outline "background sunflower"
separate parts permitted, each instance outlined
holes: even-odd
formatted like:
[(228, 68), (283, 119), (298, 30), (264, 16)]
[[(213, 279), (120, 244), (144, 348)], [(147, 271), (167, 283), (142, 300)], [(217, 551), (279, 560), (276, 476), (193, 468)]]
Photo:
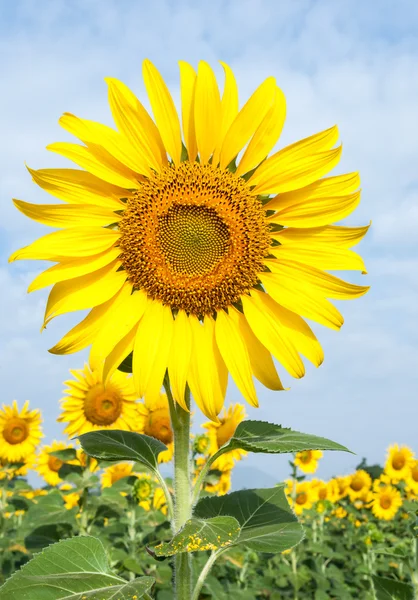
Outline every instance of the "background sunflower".
[(20, 411), (15, 399), (11, 405), (4, 405), (0, 412), (0, 460), (10, 462), (23, 462), (31, 455), (33, 455), (40, 441), (43, 436), (41, 428), (41, 414), (39, 410), (29, 410), (29, 401), (26, 401)]

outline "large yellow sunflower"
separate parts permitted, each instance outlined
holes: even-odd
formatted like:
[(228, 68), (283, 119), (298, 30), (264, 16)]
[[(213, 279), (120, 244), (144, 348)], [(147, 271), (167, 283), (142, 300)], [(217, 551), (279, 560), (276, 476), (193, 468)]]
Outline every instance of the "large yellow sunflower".
[(119, 371), (115, 371), (105, 383), (100, 367), (93, 370), (86, 364), (83, 369), (70, 371), (74, 378), (65, 382), (68, 387), (63, 391), (67, 394), (61, 401), (63, 410), (57, 421), (69, 423), (64, 431), (70, 436), (79, 435), (92, 431), (106, 429), (134, 430), (137, 420), (137, 410), (135, 402), (137, 398), (131, 377)]
[(406, 446), (400, 447), (397, 443), (388, 448), (387, 453), (387, 458), (384, 469), (386, 474), (395, 482), (406, 479), (410, 472), (410, 465), (414, 459), (414, 455), (412, 450)]
[(349, 478), (347, 488), (347, 492), (351, 500), (354, 501), (355, 499), (363, 497), (365, 493), (369, 491), (372, 485), (372, 480), (370, 475), (366, 471), (362, 470), (358, 470), (353, 474)]
[(52, 455), (51, 452), (55, 452), (59, 450), (63, 450), (69, 447), (67, 443), (59, 441), (53, 441), (51, 445), (44, 445), (40, 450), (37, 456), (35, 469), (50, 486), (57, 486), (62, 480), (58, 474), (60, 469), (63, 465), (64, 461)]
[(272, 361), (272, 354), (295, 379), (306, 374), (302, 355), (318, 367), (323, 362), (323, 350), (303, 316), (333, 329), (340, 329), (344, 317), (328, 299), (351, 299), (363, 295), (368, 288), (346, 282), (326, 271), (366, 271), (362, 258), (350, 249), (365, 236), (368, 228), (329, 225), (348, 216), (360, 203), (359, 178), (357, 172), (322, 178), (338, 164), (341, 154), (336, 126), (296, 142), (267, 157), (279, 139), (285, 119), (285, 98), (272, 76), (266, 79), (239, 110), (237, 85), (231, 69), (222, 62), (226, 79), (222, 95), (210, 65), (201, 61), (196, 72), (188, 63), (180, 62), (181, 111), (182, 127), (170, 93), (158, 70), (146, 59), (142, 69), (154, 121), (134, 94), (120, 81), (108, 77), (109, 103), (117, 129), (65, 113), (59, 120), (64, 129), (79, 138), (83, 145), (61, 142), (47, 147), (82, 168), (29, 170), (36, 184), (67, 203), (36, 205), (14, 199), (17, 209), (36, 221), (60, 229), (15, 252), (9, 260), (25, 259), (46, 260), (57, 263), (33, 280), (29, 292), (52, 284), (43, 326), (62, 313), (91, 308), (91, 312), (50, 350), (58, 355), (74, 352), (90, 345), (93, 364), (103, 362), (106, 381), (125, 357), (133, 351), (133, 376), (139, 397), (158, 398), (167, 368), (175, 400), (185, 408), (186, 381), (200, 409), (215, 421), (224, 403), (229, 372), (249, 404), (258, 406), (253, 376), (273, 391), (284, 389)]
[(161, 463), (169, 462), (173, 458), (174, 448), (174, 444), (173, 439), (174, 435), (172, 430), (169, 406), (166, 394), (160, 394), (158, 398), (145, 398), (145, 402), (137, 404), (137, 409), (139, 416), (137, 414), (136, 429), (137, 432), (153, 437), (161, 441), (167, 446), (167, 450), (160, 453), (157, 460)]
[[(223, 413), (218, 422), (211, 421), (201, 426), (207, 429), (210, 444), (209, 449), (209, 455), (213, 455), (232, 438), (239, 423), (245, 419), (245, 410), (244, 405), (236, 404), (228, 407)], [(221, 468), (225, 460), (230, 461), (229, 459), (238, 460), (247, 455), (246, 451), (240, 449), (236, 449), (222, 455), (214, 464), (213, 468)]]
[(392, 520), (401, 506), (402, 506), (402, 498), (400, 492), (394, 487), (389, 485), (381, 488), (373, 494), (373, 499), (371, 503), (371, 508), (373, 513), (377, 518), (385, 520)]
[(0, 460), (12, 463), (23, 462), (30, 456), (34, 454), (35, 450), (43, 436), (41, 429), (41, 414), (39, 410), (29, 410), (29, 402), (27, 400), (20, 411), (15, 399), (11, 405), (4, 405), (0, 412)]
[(323, 452), (319, 450), (306, 450), (296, 453), (294, 463), (300, 470), (306, 473), (313, 473), (317, 470), (318, 466), (318, 461), (323, 457)]

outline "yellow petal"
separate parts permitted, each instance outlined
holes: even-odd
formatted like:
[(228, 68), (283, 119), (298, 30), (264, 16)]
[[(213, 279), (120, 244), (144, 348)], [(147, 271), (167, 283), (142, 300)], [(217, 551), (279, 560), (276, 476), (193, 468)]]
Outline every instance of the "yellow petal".
[(189, 376), (188, 381), (194, 399), (202, 412), (210, 419), (216, 422), (220, 421), (217, 416), (223, 407), (227, 383), (227, 369), (217, 347), (215, 337), (214, 324), (213, 319), (206, 317), (203, 324), (194, 316), (189, 316), (193, 337), (193, 351), (191, 357)]
[(103, 378), (106, 384), (109, 381), (119, 366), (128, 355), (132, 352), (137, 331), (137, 325), (133, 329), (118, 342), (106, 358), (103, 369)]
[(92, 342), (100, 329), (106, 318), (107, 313), (116, 302), (120, 301), (121, 294), (122, 290), (109, 300), (93, 308), (83, 320), (73, 328), (53, 347), (48, 352), (59, 355), (74, 353), (89, 346)]
[(240, 331), (236, 311), (231, 311), (229, 315), (221, 309), (217, 314), (215, 325), (216, 342), (222, 357), (238, 388), (249, 403), (257, 408), (258, 404), (257, 396), (252, 377), (252, 372), (250, 360), (247, 347)]
[(126, 271), (116, 271), (119, 265), (118, 260), (93, 273), (55, 284), (50, 292), (45, 313), (44, 327), (53, 318), (64, 313), (87, 309), (99, 305), (113, 297), (122, 287), (126, 280)]
[(147, 294), (141, 290), (132, 293), (128, 286), (124, 286), (126, 287), (125, 299), (120, 302), (109, 312), (106, 320), (92, 345), (90, 353), (90, 364), (93, 369), (101, 365), (112, 350), (138, 323), (143, 315), (147, 305)]
[(221, 103), (218, 85), (214, 74), (210, 66), (204, 61), (199, 62), (195, 94), (195, 107), (194, 114), (197, 146), (201, 163), (207, 163), (217, 145), (220, 138), (222, 113), (221, 112)]
[(135, 173), (143, 175), (149, 175), (151, 171), (148, 160), (144, 157), (143, 153), (139, 154), (126, 137), (123, 137), (120, 133), (101, 123), (79, 118), (70, 113), (64, 113), (59, 120), (60, 125), (67, 131), (77, 137), (87, 145), (91, 143), (106, 150), (112, 157), (127, 167)]
[(276, 85), (274, 77), (269, 77), (258, 87), (240, 111), (232, 123), (225, 136), (220, 155), (220, 167), (225, 168), (238, 154), (253, 135), (273, 103), (276, 92)]
[(134, 345), (133, 362), (133, 371), (134, 381), (137, 392), (140, 397), (145, 397), (151, 401), (158, 400), (167, 366), (170, 351), (173, 328), (173, 320), (170, 307), (164, 305), (158, 301), (154, 300), (149, 302), (145, 312), (138, 326)]
[(255, 186), (254, 191), (259, 194), (264, 193), (283, 193), (309, 185), (332, 169), (338, 163), (341, 152), (341, 147), (330, 150), (338, 138), (338, 130), (335, 126), (329, 129), (304, 139), (281, 150), (262, 163), (249, 180), (250, 184)]
[(168, 364), (168, 368), (173, 396), (175, 400), (184, 410), (189, 411), (185, 401), (185, 394), (187, 378), (192, 350), (192, 332), (188, 317), (184, 310), (179, 310), (174, 322), (173, 331), (172, 347), (169, 358)]
[(307, 318), (309, 318), (327, 327), (338, 330), (344, 322), (342, 315), (329, 301), (319, 295), (312, 286), (304, 285), (304, 281), (296, 280), (283, 277), (275, 273), (261, 273), (259, 277), (268, 294), (278, 303), (288, 309)]
[(148, 60), (143, 61), (143, 78), (155, 119), (157, 125), (166, 150), (176, 165), (180, 163), (181, 157), (182, 146), (180, 124), (178, 116), (173, 100), (167, 87), (161, 75), (154, 65)]
[(250, 296), (242, 296), (242, 302), (245, 316), (251, 328), (256, 336), (260, 341), (277, 359), (293, 377), (300, 378), (304, 376), (305, 370), (303, 363), (292, 341), (288, 336), (288, 333), (281, 323), (280, 316), (277, 311), (277, 304), (269, 295), (253, 289)]
[(77, 144), (63, 142), (59, 142), (48, 145), (47, 149), (58, 154), (62, 155), (92, 174), (113, 185), (129, 189), (137, 187), (139, 178), (106, 152), (103, 148), (90, 144), (88, 148)]
[(321, 243), (314, 244), (293, 243), (276, 247), (271, 247), (269, 251), (279, 259), (285, 259), (302, 263), (324, 270), (359, 270), (363, 273), (367, 273), (363, 260), (358, 254), (345, 248), (332, 246), (326, 243), (320, 244)]
[(281, 210), (305, 201), (310, 201), (316, 198), (322, 198), (326, 196), (341, 196), (358, 190), (360, 183), (360, 178), (358, 172), (351, 172), (351, 173), (320, 179), (303, 188), (288, 192), (279, 194), (266, 203), (266, 210)]
[(221, 100), (221, 120), (220, 135), (216, 144), (213, 155), (212, 164), (216, 166), (219, 162), (220, 151), (226, 134), (231, 125), (238, 113), (239, 104), (238, 95), (238, 88), (234, 74), (230, 67), (224, 62), (220, 61), (225, 73), (225, 80), (224, 89)]
[(9, 259), (9, 262), (25, 259), (28, 260), (47, 260), (58, 261), (63, 257), (78, 257), (91, 256), (102, 252), (108, 249), (116, 243), (120, 237), (120, 232), (108, 229), (97, 227), (85, 227), (81, 228), (71, 228), (50, 233), (36, 240), (31, 244), (13, 253)]
[(352, 284), (319, 269), (299, 263), (287, 260), (266, 260), (265, 263), (272, 271), (285, 280), (287, 285), (293, 285), (293, 283), (302, 282), (314, 288), (316, 293), (319, 293), (328, 298), (333, 298), (341, 300), (357, 298), (365, 294), (369, 290), (369, 286), (361, 286)]
[(154, 122), (144, 107), (133, 93), (128, 87), (118, 80), (113, 78), (104, 78), (108, 85), (109, 101), (113, 117), (118, 128), (129, 141), (145, 162), (156, 171), (160, 171), (161, 166), (167, 164), (167, 155), (159, 132)]
[(360, 191), (343, 196), (327, 196), (306, 201), (280, 210), (270, 217), (268, 221), (279, 223), (284, 226), (309, 228), (312, 227), (324, 226), (332, 222), (342, 220), (355, 210), (360, 201)]
[(306, 244), (306, 243), (313, 244), (318, 243), (323, 244), (328, 243), (332, 245), (348, 249), (361, 241), (367, 233), (371, 223), (369, 225), (360, 227), (350, 227), (329, 225), (327, 226), (312, 228), (287, 228), (275, 233), (271, 233), (271, 237), (283, 244), (301, 243)]
[(76, 204), (93, 204), (99, 206), (107, 207), (112, 210), (121, 210), (126, 205), (119, 199), (131, 194), (127, 190), (117, 186), (112, 185), (85, 171), (74, 169), (49, 169), (33, 170), (27, 167), (32, 176), (34, 182), (50, 194), (63, 200), (66, 202)]
[(190, 162), (194, 161), (197, 155), (197, 147), (194, 116), (195, 90), (197, 77), (195, 71), (191, 65), (183, 61), (179, 61), (181, 90), (182, 120), (184, 138), (186, 147), (188, 151), (188, 157)]
[(279, 314), (282, 325), (287, 331), (297, 351), (304, 356), (317, 367), (321, 365), (324, 359), (323, 349), (308, 324), (298, 315), (278, 304), (276, 309)]
[(121, 216), (104, 207), (78, 204), (74, 205), (31, 204), (21, 200), (13, 199), (14, 204), (22, 213), (36, 221), (57, 228), (91, 225), (103, 226), (112, 224), (120, 220)]
[(56, 283), (62, 281), (78, 277), (95, 271), (117, 259), (120, 254), (120, 248), (113, 247), (113, 248), (95, 256), (78, 259), (70, 258), (54, 266), (39, 274), (32, 282), (28, 288), (28, 292), (32, 292)]
[(252, 331), (244, 314), (232, 307), (229, 310), (230, 316), (233, 312), (241, 334), (247, 346), (252, 370), (256, 378), (267, 388), (273, 390), (285, 390), (278, 375), (270, 352), (265, 348)]
[(282, 131), (286, 115), (286, 101), (283, 92), (276, 86), (276, 91), (273, 105), (272, 105), (256, 130), (239, 163), (236, 173), (238, 175), (242, 175), (250, 171), (259, 165), (266, 157), (278, 141)]

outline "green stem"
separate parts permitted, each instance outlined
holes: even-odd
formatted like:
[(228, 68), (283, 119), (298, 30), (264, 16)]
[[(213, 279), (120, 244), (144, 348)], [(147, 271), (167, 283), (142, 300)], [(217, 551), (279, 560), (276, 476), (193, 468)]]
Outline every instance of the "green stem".
[(201, 488), (208, 473), (212, 465), (226, 450), (220, 448), (214, 455), (210, 457), (202, 469), (197, 479), (193, 489), (192, 498), (192, 505), (194, 506), (198, 499), (200, 494)]
[[(185, 411), (179, 405), (171, 409), (176, 413), (172, 418), (172, 425), (174, 433), (174, 488), (175, 494), (174, 517), (174, 526), (175, 532), (178, 532), (191, 517), (192, 513), (191, 482), (190, 457), (190, 412)], [(189, 553), (180, 553), (175, 556), (175, 596), (176, 600), (190, 600), (192, 589), (192, 580), (191, 557)], [(188, 407), (190, 407), (190, 393), (188, 389), (186, 391), (186, 402)], [(167, 384), (166, 389), (169, 401), (172, 399), (171, 392)]]
[(204, 582), (217, 558), (224, 552), (227, 550), (225, 549), (221, 549), (217, 551), (212, 553), (209, 558), (202, 570), (199, 576), (195, 586), (191, 600), (199, 600), (200, 593), (203, 586)]
[(298, 580), (297, 557), (294, 549), (292, 549), (291, 554), (291, 560), (293, 577), (294, 581), (293, 580), (294, 592), (294, 600), (298, 600), (299, 596), (298, 595), (299, 584)]
[(174, 513), (174, 507), (171, 493), (164, 478), (158, 469), (155, 473), (156, 476), (162, 488), (166, 498), (168, 510), (168, 515), (171, 523), (172, 521), (173, 523)]

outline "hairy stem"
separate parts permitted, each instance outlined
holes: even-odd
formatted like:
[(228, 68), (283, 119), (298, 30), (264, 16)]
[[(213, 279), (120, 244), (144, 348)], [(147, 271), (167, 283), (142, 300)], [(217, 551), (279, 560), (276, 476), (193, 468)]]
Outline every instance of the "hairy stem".
[(194, 589), (192, 599), (190, 600), (199, 600), (200, 593), (203, 586), (204, 582), (210, 571), (213, 565), (218, 558), (222, 553), (226, 551), (226, 549), (221, 549), (217, 551), (212, 553), (209, 558), (202, 570), (199, 576)]

